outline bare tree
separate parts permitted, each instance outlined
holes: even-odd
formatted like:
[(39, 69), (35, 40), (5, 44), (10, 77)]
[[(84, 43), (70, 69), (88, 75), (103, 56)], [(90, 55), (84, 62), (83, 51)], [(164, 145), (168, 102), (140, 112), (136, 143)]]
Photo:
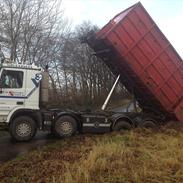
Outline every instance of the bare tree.
[[(59, 74), (57, 75), (57, 79), (60, 80), (61, 85), (62, 89), (62, 99), (73, 105), (77, 103), (83, 106), (97, 104), (103, 102), (113, 83), (115, 78), (109, 69), (105, 64), (105, 63), (91, 53), (94, 51), (86, 44), (82, 44), (79, 37), (82, 37), (92, 30), (97, 30), (97, 27), (88, 22), (84, 22), (83, 24), (77, 27), (75, 31), (71, 35), (71, 33), (65, 37), (63, 42), (64, 44), (57, 57), (57, 70)], [(115, 93), (119, 95), (125, 90), (122, 88)]]
[(2, 0), (0, 7), (1, 33), (5, 37), (7, 41), (6, 45), (9, 50), (9, 54), (11, 59), (15, 62), (24, 63), (39, 63), (41, 64), (47, 61), (50, 56), (52, 56), (53, 50), (52, 50), (56, 43), (58, 38), (63, 32), (67, 26), (67, 22), (63, 20), (63, 12), (61, 9), (61, 1), (57, 0), (49, 0), (51, 1), (43, 0)]
[(34, 63), (43, 67), (48, 64), (50, 69), (49, 70), (51, 86), (53, 95), (54, 103), (60, 103), (64, 104), (66, 103), (72, 105), (77, 103), (79, 105), (91, 105), (102, 102), (110, 89), (115, 79), (113, 75), (106, 65), (98, 58), (92, 54), (93, 50), (86, 44), (81, 44), (80, 37), (92, 30), (97, 30), (98, 28), (90, 23), (86, 22), (79, 26), (71, 33), (69, 23), (63, 17), (63, 12), (61, 8), (61, 0), (1, 0), (0, 7), (0, 42), (6, 50), (6, 53), (12, 61), (19, 63)]

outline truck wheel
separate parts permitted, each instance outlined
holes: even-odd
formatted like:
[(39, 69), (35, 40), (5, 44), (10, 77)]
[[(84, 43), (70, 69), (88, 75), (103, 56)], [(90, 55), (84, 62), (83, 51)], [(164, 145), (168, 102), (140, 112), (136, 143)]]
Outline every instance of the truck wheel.
[(132, 125), (126, 121), (119, 121), (114, 125), (113, 130), (116, 131), (121, 131), (128, 130), (132, 129)]
[(55, 122), (54, 127), (54, 129), (56, 136), (61, 137), (69, 137), (75, 134), (77, 130), (77, 123), (75, 119), (73, 117), (69, 116), (62, 116)]
[(145, 128), (155, 128), (157, 125), (154, 121), (150, 120), (146, 120), (144, 121), (138, 125), (140, 126), (138, 127)]
[(11, 122), (10, 127), (10, 134), (13, 139), (20, 142), (23, 141), (29, 141), (35, 136), (36, 132), (37, 128), (36, 130), (36, 125), (35, 121), (31, 118), (26, 116), (21, 116), (16, 118)]

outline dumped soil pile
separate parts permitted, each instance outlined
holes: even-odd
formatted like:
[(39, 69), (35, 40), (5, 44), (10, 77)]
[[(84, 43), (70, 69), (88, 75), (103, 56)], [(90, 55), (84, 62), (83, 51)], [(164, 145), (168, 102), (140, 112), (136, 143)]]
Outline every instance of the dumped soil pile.
[(60, 140), (54, 144), (49, 145), (39, 150), (31, 152), (14, 160), (4, 164), (0, 168), (0, 178), (1, 182), (14, 183), (12, 182), (41, 183), (45, 182), (58, 183), (76, 183), (95, 182), (100, 183), (107, 182), (111, 183), (132, 182), (183, 182), (183, 176), (183, 124), (172, 122), (158, 130), (151, 130), (137, 129), (129, 132), (121, 133), (110, 133), (102, 135), (80, 135), (72, 138)]

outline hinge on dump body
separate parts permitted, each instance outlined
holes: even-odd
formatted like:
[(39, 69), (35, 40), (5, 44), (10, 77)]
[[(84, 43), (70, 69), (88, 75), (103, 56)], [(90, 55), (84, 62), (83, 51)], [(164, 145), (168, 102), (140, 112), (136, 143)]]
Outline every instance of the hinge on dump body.
[(92, 53), (92, 55), (97, 55), (95, 56), (105, 53), (109, 53), (110, 51), (110, 49), (106, 49), (102, 50)]

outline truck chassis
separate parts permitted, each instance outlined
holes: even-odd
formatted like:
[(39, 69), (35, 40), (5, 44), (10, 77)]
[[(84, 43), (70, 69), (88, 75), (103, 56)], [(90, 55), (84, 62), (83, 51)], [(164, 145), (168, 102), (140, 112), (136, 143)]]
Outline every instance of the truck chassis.
[(133, 128), (138, 127), (152, 128), (156, 126), (161, 124), (162, 119), (158, 116), (152, 114), (148, 114), (132, 112), (115, 112), (111, 111), (89, 112), (82, 112), (66, 111), (62, 111), (58, 109), (52, 109), (47, 111), (43, 110), (39, 110), (35, 111), (27, 110), (18, 111), (13, 115), (11, 120), (9, 124), (9, 128), (12, 138), (18, 141), (29, 141), (36, 135), (37, 129), (45, 131), (49, 131), (53, 134), (60, 138), (69, 137), (78, 133), (103, 133), (112, 131), (129, 130)]

